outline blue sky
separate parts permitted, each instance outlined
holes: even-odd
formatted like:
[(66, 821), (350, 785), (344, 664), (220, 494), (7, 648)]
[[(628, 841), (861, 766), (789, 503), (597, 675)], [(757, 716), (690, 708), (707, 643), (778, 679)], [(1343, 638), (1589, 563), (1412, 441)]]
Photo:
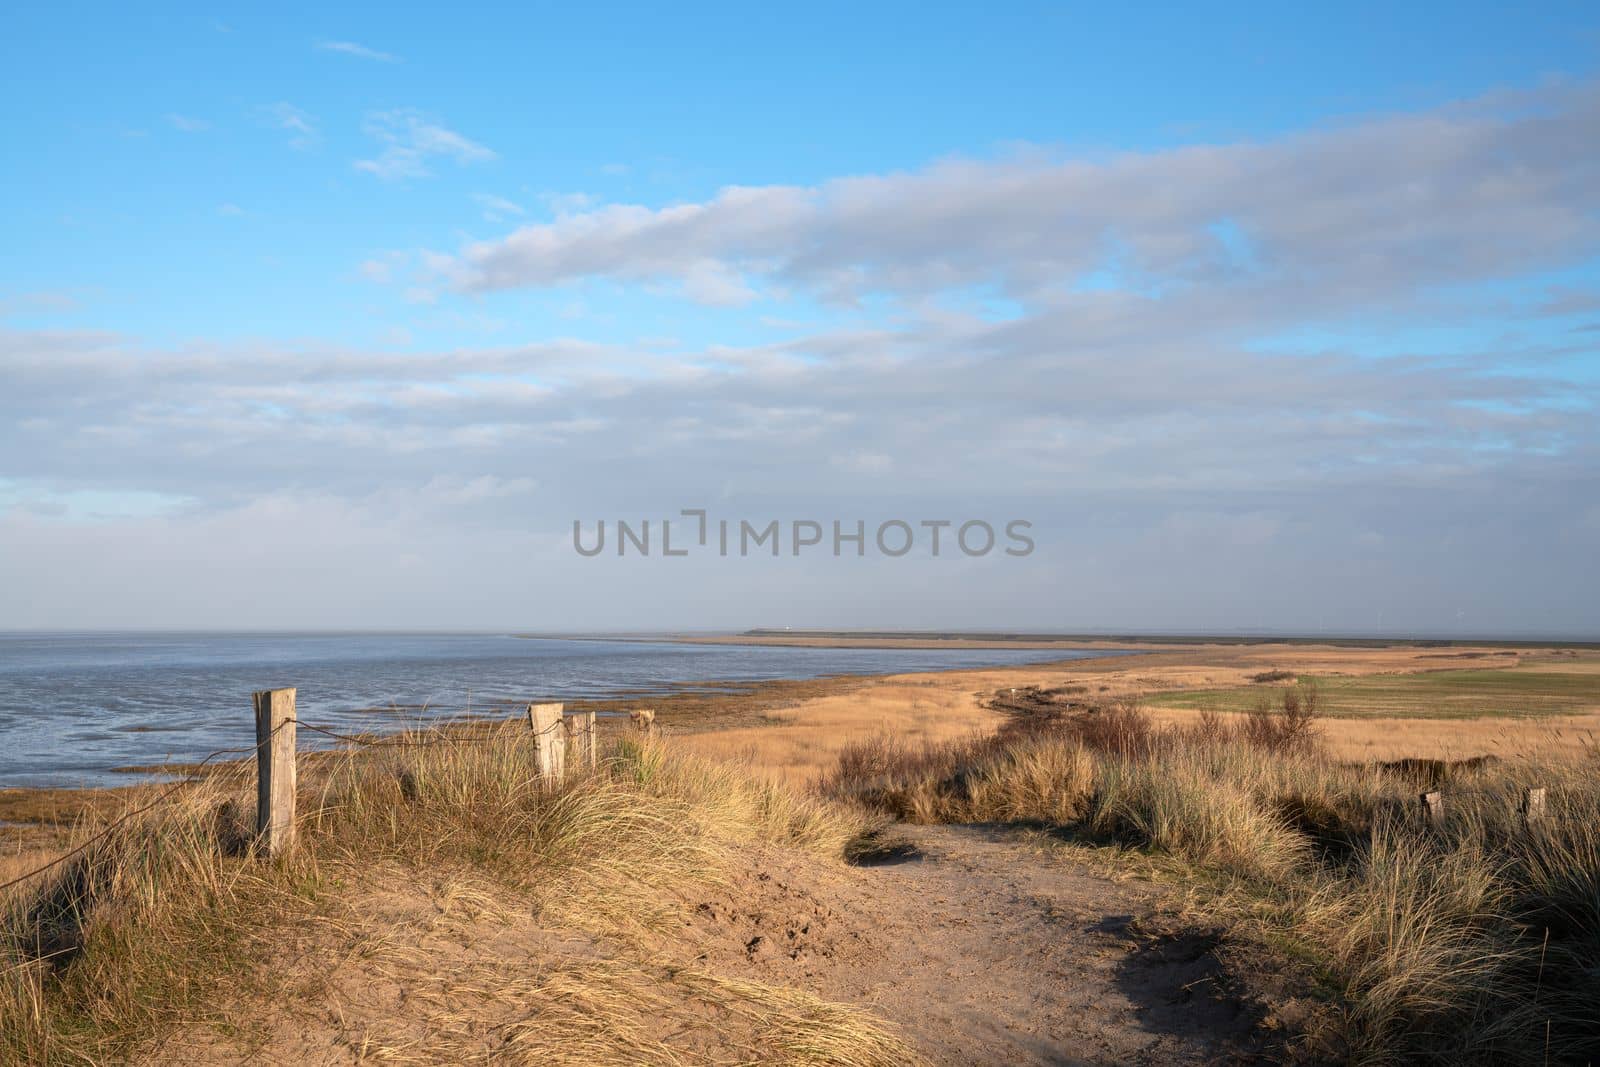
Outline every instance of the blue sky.
[[(987, 498), (1055, 517), (1051, 549), (1007, 581), (1093, 586), (1095, 600), (1059, 615), (1009, 605), (991, 573), (914, 572), (948, 591), (899, 613), (882, 606), (899, 578), (832, 578), (795, 567), (694, 576), (716, 603), (691, 619), (653, 608), (650, 626), (750, 622), (745, 589), (779, 600), (803, 587), (832, 593), (796, 615), (815, 625), (1223, 625), (1252, 614), (1224, 587), (1193, 579), (1196, 558), (1225, 550), (1245, 568), (1334, 569), (1386, 542), (1375, 569), (1317, 617), (1354, 630), (1380, 625), (1361, 595), (1387, 596), (1445, 521), (1412, 498), (1403, 528), (1377, 532), (1349, 518), (1401, 488), (1451, 495), (1450, 522), (1495, 508), (1509, 486), (1542, 485), (1558, 532), (1522, 588), (1552, 588), (1600, 520), (1592, 420), (1600, 320), (1599, 15), (1592, 5), (1341, 5), (1310, 15), (1268, 4), (1219, 7), (887, 5), (754, 9), (746, 5), (534, 7), (445, 12), (387, 5), (258, 9), (39, 5), (8, 13), (1, 114), (12, 148), (0, 173), (0, 373), (12, 380), (12, 427), (0, 440), (0, 547), (29, 591), (4, 624), (119, 624), (130, 620), (37, 576), (84, 554), (196, 589), (155, 621), (211, 625), (224, 613), (204, 592), (226, 565), (157, 549), (260, 529), (255, 575), (309, 566), (316, 528), (349, 546), (349, 581), (285, 624), (545, 625), (495, 601), (523, 536), (541, 537), (517, 588), (574, 600), (600, 576), (626, 600), (632, 572), (574, 572), (558, 533), (572, 518), (706, 498), (823, 515), (862, 500), (957, 511)], [(1503, 592), (1469, 613), (1419, 598), (1405, 625), (1538, 628), (1539, 604)], [(1481, 522), (1482, 536), (1429, 567), (1438, 590), (1532, 546)], [(427, 575), (427, 591), (383, 609), (355, 609), (399, 560)], [(1097, 533), (1070, 522), (1075, 493), (1130, 499)], [(1259, 612), (1260, 625), (1313, 625), (1291, 602)], [(1086, 564), (1134, 530), (1145, 556)], [(1600, 626), (1596, 608), (1573, 605), (1552, 626)], [(1148, 575), (1148, 597), (1112, 579), (1117, 568)], [(300, 427), (295, 445), (261, 455), (284, 427)], [(1165, 529), (1200, 530), (1175, 552)], [(667, 598), (682, 580), (650, 572)], [(380, 516), (415, 509), (400, 531)], [(581, 626), (620, 624), (592, 609)]]
[[(453, 14), (388, 5), (237, 10), (169, 7), (159, 18), (114, 5), (32, 5), (12, 14), (2, 57), (9, 76), (3, 120), (17, 146), (3, 174), (8, 239), (0, 282), (7, 290), (67, 293), (86, 306), (74, 321), (173, 341), (199, 336), (393, 342), (395, 320), (420, 320), (416, 343), (450, 343), (452, 331), (362, 281), (359, 265), (378, 252), (493, 236), (511, 222), (548, 217), (563, 196), (652, 205), (703, 199), (725, 185), (810, 184), (838, 176), (914, 169), (949, 155), (988, 156), (1020, 143), (1098, 152), (1259, 138), (1372, 113), (1426, 108), (1495, 89), (1589, 75), (1600, 58), (1600, 19), (1590, 4), (1547, 5), (1532, 13), (1509, 5), (1350, 5), (1311, 15), (1268, 4), (1239, 6), (1225, 16), (1180, 4), (1124, 16), (1102, 5), (1013, 5), (998, 13), (959, 5), (809, 5), (804, 12), (751, 12), (748, 6), (520, 6)], [(353, 166), (377, 154), (368, 115), (411, 108), (495, 153), (481, 162), (429, 161), (430, 177), (384, 181)], [(471, 311), (568, 333), (567, 300), (521, 296)], [(621, 304), (676, 335), (695, 326), (668, 306)], [(312, 134), (282, 128), (285, 105), (304, 117)], [(504, 198), (528, 214), (492, 211), (478, 197)]]

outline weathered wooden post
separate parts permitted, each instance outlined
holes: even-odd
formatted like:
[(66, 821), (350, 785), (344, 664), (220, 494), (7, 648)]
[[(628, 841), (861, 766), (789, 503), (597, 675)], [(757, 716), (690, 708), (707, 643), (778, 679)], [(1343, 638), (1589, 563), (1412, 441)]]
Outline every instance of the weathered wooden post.
[(529, 724), (534, 734), (536, 759), (539, 773), (547, 782), (559, 782), (564, 776), (565, 744), (562, 703), (543, 703), (528, 705)]
[(295, 845), (296, 753), (296, 688), (255, 691), (253, 698), (256, 725), (258, 768), (257, 818), (256, 824), (259, 846), (267, 855), (286, 855)]
[(1442, 830), (1444, 826), (1444, 801), (1443, 794), (1436, 790), (1423, 793), (1420, 797), (1425, 825), (1429, 828), (1435, 830)]
[(1524, 828), (1530, 828), (1542, 819), (1545, 813), (1545, 802), (1546, 790), (1542, 787), (1532, 787), (1524, 789), (1521, 811)]
[(564, 720), (568, 745), (568, 753), (578, 768), (594, 769), (597, 763), (596, 713), (592, 710), (569, 713)]

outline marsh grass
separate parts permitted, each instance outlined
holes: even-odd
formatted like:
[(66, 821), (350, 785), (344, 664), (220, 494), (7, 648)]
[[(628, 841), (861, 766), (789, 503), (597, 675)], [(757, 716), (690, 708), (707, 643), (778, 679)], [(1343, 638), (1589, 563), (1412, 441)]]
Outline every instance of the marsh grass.
[[(248, 772), (212, 776), (102, 838), (97, 820), (79, 827), (84, 853), (5, 898), (0, 946), (0, 1063), (96, 1063), (133, 1057), (179, 1030), (208, 1032), (233, 1049), (261, 1048), (270, 1035), (253, 1029), (243, 1005), (314, 1001), (324, 991), (327, 945), (371, 925), (365, 911), (388, 886), (448, 884), (441, 910), (533, 915), (622, 945), (610, 958), (568, 960), (515, 983), (501, 975), (495, 997), (527, 997), (526, 1023), (508, 1026), (504, 1055), (515, 1062), (630, 1063), (641, 1048), (653, 1063), (695, 1062), (661, 1019), (688, 1033), (718, 1017), (742, 1020), (725, 1053), (739, 1060), (884, 1064), (914, 1061), (913, 1052), (868, 1015), (791, 989), (735, 982), (662, 962), (638, 948), (647, 932), (679, 926), (673, 892), (717, 883), (738, 854), (757, 844), (839, 856), (867, 824), (864, 818), (726, 767), (671, 753), (661, 743), (624, 740), (597, 769), (552, 786), (539, 778), (527, 729), (513, 723), (457, 744), (438, 734), (404, 736), (372, 749), (313, 761), (300, 786), (300, 847), (288, 858), (253, 856), (237, 816), (251, 802)], [(408, 1058), (449, 1063), (478, 1054), (470, 1040), (445, 1024), (426, 1042), (391, 1048)], [(569, 994), (557, 1005), (546, 996), (557, 984)], [(462, 993), (470, 1004), (484, 989)]]
[[(1304, 967), (1333, 997), (1316, 1042), (1358, 1062), (1592, 1063), (1600, 1054), (1600, 791), (1593, 762), (1502, 763), (1462, 770), (1444, 784), (1448, 820), (1440, 833), (1422, 825), (1415, 785), (1402, 775), (1334, 760), (1318, 741), (1316, 691), (1296, 686), (1277, 709), (1257, 708), (1248, 716), (1201, 715), (1186, 726), (1159, 726), (1129, 702), (1045, 713), (1016, 721), (998, 735), (912, 749), (881, 738), (848, 749), (822, 785), (825, 794), (918, 822), (977, 821), (1052, 826), (1088, 841), (1164, 858), (1170, 873), (1190, 885), (1199, 916)], [(1524, 827), (1518, 805), (1528, 784), (1549, 789), (1547, 818)]]

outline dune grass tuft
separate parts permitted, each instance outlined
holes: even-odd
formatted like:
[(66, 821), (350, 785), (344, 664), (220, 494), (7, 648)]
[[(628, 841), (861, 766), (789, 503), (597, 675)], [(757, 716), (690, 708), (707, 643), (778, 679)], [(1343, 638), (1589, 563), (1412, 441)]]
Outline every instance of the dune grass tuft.
[[(309, 761), (300, 789), (300, 845), (291, 856), (269, 860), (241, 847), (237, 815), (250, 804), (248, 771), (197, 781), (170, 802), (91, 844), (80, 857), (0, 900), (0, 1063), (94, 1063), (146, 1056), (175, 1034), (202, 1035), (235, 1054), (268, 1046), (272, 1033), (252, 1031), (242, 1004), (316, 1003), (340, 954), (392, 951), (367, 912), (402, 891), (432, 886), (432, 908), (443, 918), (530, 915), (573, 936), (605, 938), (607, 953), (573, 958), (514, 980), (501, 973), (433, 995), (439, 1006), (421, 1037), (394, 1030), (363, 1036), (364, 1054), (443, 1063), (483, 1058), (483, 1026), (455, 1022), (464, 1004), (491, 1003), (513, 1020), (499, 1024), (499, 1057), (519, 1062), (619, 1064), (636, 1062), (683, 1063), (726, 1058), (741, 1062), (890, 1064), (916, 1061), (915, 1052), (869, 1015), (795, 990), (734, 981), (663, 960), (658, 932), (683, 928), (674, 894), (715, 883), (752, 844), (839, 856), (872, 818), (786, 790), (728, 767), (677, 755), (659, 742), (629, 739), (614, 747), (598, 769), (552, 785), (540, 779), (527, 729), (512, 723), (461, 742), (437, 733), (392, 739), (381, 748)], [(725, 1036), (709, 1028), (715, 1019), (738, 1020)], [(99, 827), (81, 826), (82, 841)]]
[[(1600, 784), (1595, 761), (1529, 763), (1466, 762), (1445, 768), (1446, 825), (1432, 830), (1419, 815), (1418, 784), (1402, 765), (1357, 765), (1334, 760), (1319, 743), (1317, 691), (1303, 684), (1283, 691), (1281, 708), (1258, 707), (1247, 716), (1200, 713), (1189, 725), (1160, 726), (1129, 702), (1100, 707), (1066, 705), (1017, 720), (992, 737), (911, 749), (880, 738), (847, 749), (821, 787), (827, 795), (911, 820), (1007, 822), (1056, 826), (1090, 840), (1166, 856), (1198, 888), (1203, 916), (1309, 965), (1333, 991), (1339, 1004), (1325, 1041), (1357, 1061), (1540, 1064), (1600, 1060)], [(1523, 788), (1534, 784), (1548, 788), (1547, 816), (1525, 826), (1519, 808)]]

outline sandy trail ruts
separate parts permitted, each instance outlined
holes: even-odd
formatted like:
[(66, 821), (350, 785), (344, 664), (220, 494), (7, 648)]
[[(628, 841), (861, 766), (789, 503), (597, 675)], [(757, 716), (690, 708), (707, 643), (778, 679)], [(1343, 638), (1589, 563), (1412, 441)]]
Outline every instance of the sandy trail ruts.
[(709, 899), (691, 920), (712, 964), (769, 981), (800, 985), (833, 999), (866, 1006), (893, 1022), (937, 1064), (1174, 1064), (1253, 1059), (1262, 1054), (1256, 1035), (1259, 1012), (1229, 994), (1210, 939), (1196, 934), (1165, 938), (1154, 933), (1160, 891), (1149, 884), (1113, 881), (1015, 836), (969, 827), (902, 827), (893, 832), (913, 844), (921, 855), (841, 872), (769, 858), (753, 864), (750, 882), (738, 887), (737, 906)]

